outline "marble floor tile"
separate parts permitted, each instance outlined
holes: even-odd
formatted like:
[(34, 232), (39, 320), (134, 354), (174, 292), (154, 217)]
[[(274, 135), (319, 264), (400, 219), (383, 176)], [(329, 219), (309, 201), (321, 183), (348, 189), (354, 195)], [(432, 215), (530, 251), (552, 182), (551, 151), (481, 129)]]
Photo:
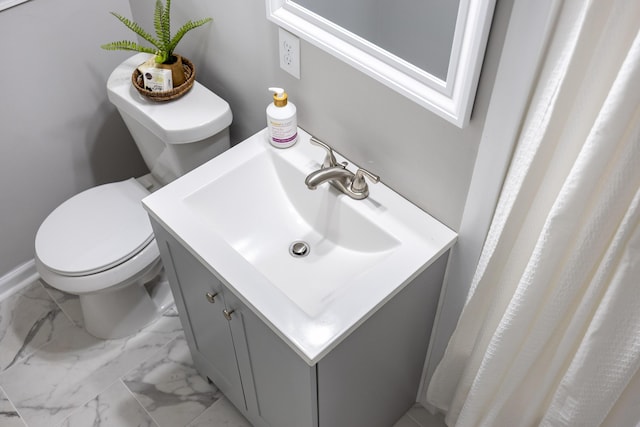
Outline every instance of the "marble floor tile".
[(84, 326), (83, 317), (78, 296), (66, 293), (52, 287), (43, 282), (42, 281), (43, 286), (47, 292), (62, 310), (71, 320), (75, 324), (80, 327)]
[(67, 333), (54, 340), (0, 375), (0, 385), (9, 397), (29, 427), (44, 427), (57, 426), (76, 409), (88, 402), (128, 372), (155, 354), (182, 332), (178, 317), (166, 315), (134, 336), (116, 340), (100, 340), (93, 337), (81, 328), (75, 326)]
[(90, 401), (70, 415), (60, 426), (62, 427), (159, 427), (134, 397), (127, 389), (121, 381), (118, 381), (94, 399)]
[(227, 399), (226, 397), (222, 397), (212, 405), (196, 419), (186, 427), (252, 427), (251, 425), (237, 410)]
[(24, 423), (15, 409), (4, 393), (2, 389), (0, 389), (0, 426), (5, 427), (26, 427)]
[[(98, 340), (84, 331), (78, 297), (60, 292), (38, 281), (0, 301), (0, 427), (252, 427), (249, 423), (226, 398), (195, 371), (175, 307), (167, 311), (162, 318), (133, 336), (117, 340)], [(435, 422), (414, 406), (394, 427), (441, 427), (440, 418)]]
[[(52, 287), (43, 282), (42, 283), (45, 289), (51, 297), (73, 323), (80, 327), (84, 327), (84, 323), (82, 311), (80, 304), (79, 296), (66, 293)], [(176, 306), (172, 305), (164, 314), (164, 316), (178, 316)]]
[(421, 427), (421, 426), (406, 414), (404, 416), (393, 425), (393, 427)]
[(40, 283), (37, 281), (32, 284), (10, 296), (0, 302), (0, 372), (6, 370), (24, 358), (51, 341), (57, 335), (63, 334), (72, 324), (55, 302), (51, 298)]
[(147, 360), (123, 378), (124, 383), (160, 427), (167, 427), (184, 426), (197, 417), (223, 395), (196, 371), (184, 335), (182, 334), (174, 340), (153, 357)]
[(407, 412), (407, 416), (408, 416), (415, 421), (421, 427), (446, 427), (443, 416), (439, 414), (438, 415), (434, 415), (428, 412), (421, 404), (417, 403)]

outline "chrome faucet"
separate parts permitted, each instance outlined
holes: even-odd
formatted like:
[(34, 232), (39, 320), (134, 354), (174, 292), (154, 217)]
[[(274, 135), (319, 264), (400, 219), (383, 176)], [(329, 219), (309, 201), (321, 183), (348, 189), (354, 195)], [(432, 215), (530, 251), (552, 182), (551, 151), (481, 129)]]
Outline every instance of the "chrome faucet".
[(325, 182), (328, 182), (343, 193), (354, 199), (360, 200), (366, 198), (369, 194), (368, 186), (366, 181), (365, 176), (374, 183), (379, 182), (379, 177), (362, 168), (358, 169), (355, 174), (346, 169), (348, 162), (338, 163), (335, 157), (333, 150), (330, 146), (312, 136), (310, 142), (325, 149), (327, 153), (320, 169), (313, 172), (306, 177), (305, 183), (309, 189), (313, 190)]

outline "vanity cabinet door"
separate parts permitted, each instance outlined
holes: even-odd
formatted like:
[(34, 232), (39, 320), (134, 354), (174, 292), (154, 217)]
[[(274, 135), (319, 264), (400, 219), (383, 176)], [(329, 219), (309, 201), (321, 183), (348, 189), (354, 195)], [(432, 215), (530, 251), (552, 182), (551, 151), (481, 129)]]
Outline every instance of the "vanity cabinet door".
[(229, 308), (233, 310), (230, 324), (235, 345), (248, 411), (247, 417), (257, 427), (318, 427), (316, 373), (316, 366), (310, 366), (299, 356), (258, 317), (232, 293), (228, 291), (226, 300)]
[(229, 321), (225, 317), (224, 289), (221, 283), (189, 252), (162, 229), (154, 224), (154, 230), (180, 317), (196, 366), (202, 375), (207, 377), (239, 408), (246, 407), (238, 367)]

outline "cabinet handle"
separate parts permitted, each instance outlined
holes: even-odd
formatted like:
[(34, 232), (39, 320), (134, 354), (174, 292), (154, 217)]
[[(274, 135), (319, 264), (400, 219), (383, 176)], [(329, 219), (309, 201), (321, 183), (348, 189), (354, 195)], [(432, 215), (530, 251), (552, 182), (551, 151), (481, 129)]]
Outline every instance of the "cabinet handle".
[(229, 321), (232, 319), (232, 315), (235, 311), (236, 310), (232, 310), (224, 309), (223, 312), (225, 318)]
[(209, 303), (215, 303), (215, 298), (218, 294), (217, 292), (215, 293), (207, 292), (206, 295), (206, 297)]

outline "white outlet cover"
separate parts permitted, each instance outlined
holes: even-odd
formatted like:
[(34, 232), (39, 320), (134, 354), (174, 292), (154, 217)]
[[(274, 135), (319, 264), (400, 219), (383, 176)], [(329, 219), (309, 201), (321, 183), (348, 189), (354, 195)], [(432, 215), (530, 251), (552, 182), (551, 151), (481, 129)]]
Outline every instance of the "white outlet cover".
[(298, 37), (279, 27), (279, 57), (280, 67), (296, 78), (300, 80), (300, 42)]

